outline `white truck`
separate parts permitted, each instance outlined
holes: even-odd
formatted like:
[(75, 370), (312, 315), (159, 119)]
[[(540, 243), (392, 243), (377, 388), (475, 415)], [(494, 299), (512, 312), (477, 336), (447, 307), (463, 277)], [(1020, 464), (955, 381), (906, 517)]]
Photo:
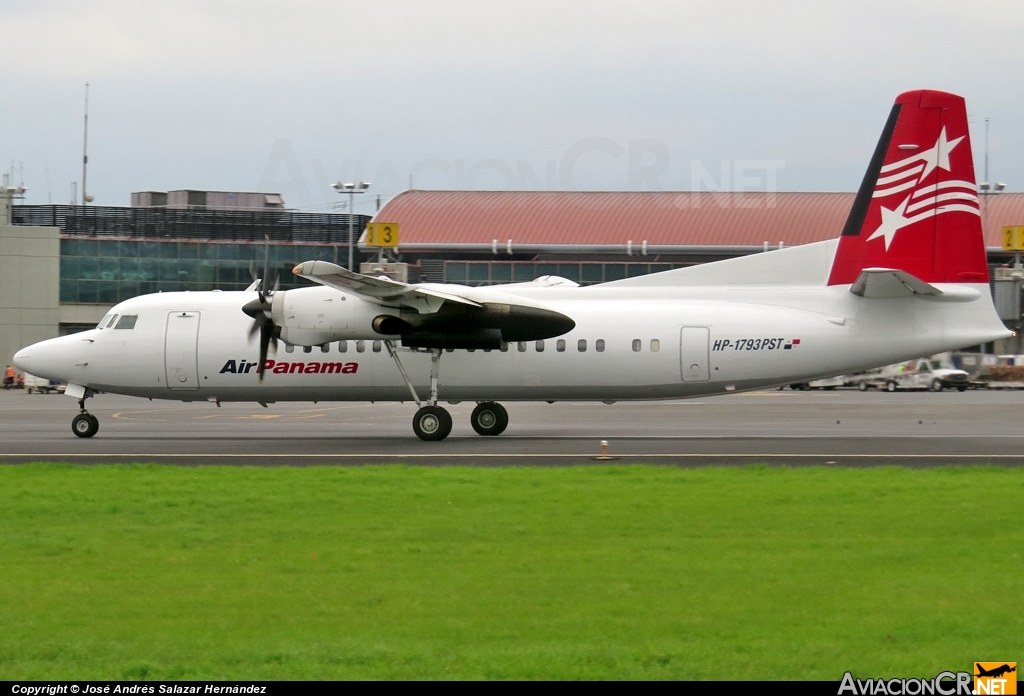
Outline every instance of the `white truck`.
[(863, 392), (872, 387), (892, 392), (899, 390), (929, 390), (937, 392), (947, 389), (956, 389), (963, 392), (971, 385), (968, 373), (940, 360), (932, 358), (923, 358), (885, 367), (873, 374), (867, 373), (857, 379), (858, 388)]
[(65, 388), (64, 384), (55, 380), (50, 380), (26, 373), (24, 373), (24, 387), (27, 394), (37, 393), (41, 394), (46, 393), (62, 393)]

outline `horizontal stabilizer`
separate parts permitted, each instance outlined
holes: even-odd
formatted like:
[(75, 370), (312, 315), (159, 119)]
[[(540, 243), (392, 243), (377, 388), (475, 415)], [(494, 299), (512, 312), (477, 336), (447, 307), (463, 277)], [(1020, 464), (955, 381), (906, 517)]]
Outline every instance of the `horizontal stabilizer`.
[(929, 296), (938, 300), (960, 302), (976, 299), (981, 294), (976, 289), (965, 286), (943, 290), (919, 279), (906, 271), (886, 268), (865, 268), (851, 286), (850, 290), (853, 294), (869, 299), (892, 299), (917, 295)]

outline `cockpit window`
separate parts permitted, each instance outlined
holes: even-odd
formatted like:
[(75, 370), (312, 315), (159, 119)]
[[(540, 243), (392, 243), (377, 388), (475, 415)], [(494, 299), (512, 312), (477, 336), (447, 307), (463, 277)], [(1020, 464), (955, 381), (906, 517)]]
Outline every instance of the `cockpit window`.
[(106, 314), (98, 323), (96, 327), (98, 329), (103, 329), (107, 324), (113, 315), (111, 314)]
[(119, 315), (115, 314), (111, 314), (113, 315), (108, 315), (110, 318), (102, 328), (110, 328), (114, 326)]
[(138, 316), (136, 315), (122, 315), (114, 328), (120, 330), (122, 329), (127, 330), (134, 329)]

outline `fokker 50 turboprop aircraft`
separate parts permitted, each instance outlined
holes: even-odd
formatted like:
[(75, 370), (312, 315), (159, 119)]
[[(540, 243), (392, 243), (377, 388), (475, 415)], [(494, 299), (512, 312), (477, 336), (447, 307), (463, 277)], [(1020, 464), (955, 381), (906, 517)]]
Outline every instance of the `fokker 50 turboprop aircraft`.
[(441, 440), (449, 434), (453, 421), (438, 399), (478, 401), (470, 422), (479, 435), (500, 435), (509, 420), (498, 400), (625, 400), (681, 398), (729, 393), (811, 380), (990, 341), (1009, 335), (992, 306), (964, 99), (941, 91), (913, 91), (897, 97), (839, 239), (586, 287), (556, 277), (484, 288), (428, 283), (410, 285), (358, 274), (319, 260), (299, 264), (293, 272), (321, 286), (279, 291), (154, 293), (119, 303), (93, 330), (36, 343), (13, 358), (22, 371), (68, 382), (67, 394), (78, 398), (81, 411), (71, 423), (76, 436), (91, 437), (99, 423), (85, 408), (85, 400), (97, 391), (184, 401), (416, 401), (413, 430), (423, 440)]

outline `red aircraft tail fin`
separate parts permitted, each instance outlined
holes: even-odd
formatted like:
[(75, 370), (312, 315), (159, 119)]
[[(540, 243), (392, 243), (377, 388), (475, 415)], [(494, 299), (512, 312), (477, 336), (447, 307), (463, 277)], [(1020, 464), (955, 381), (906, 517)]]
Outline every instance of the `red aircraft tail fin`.
[(896, 100), (842, 232), (828, 285), (852, 284), (864, 268), (885, 268), (905, 271), (928, 283), (986, 283), (989, 278), (964, 98), (949, 93), (923, 90), (903, 93)]

